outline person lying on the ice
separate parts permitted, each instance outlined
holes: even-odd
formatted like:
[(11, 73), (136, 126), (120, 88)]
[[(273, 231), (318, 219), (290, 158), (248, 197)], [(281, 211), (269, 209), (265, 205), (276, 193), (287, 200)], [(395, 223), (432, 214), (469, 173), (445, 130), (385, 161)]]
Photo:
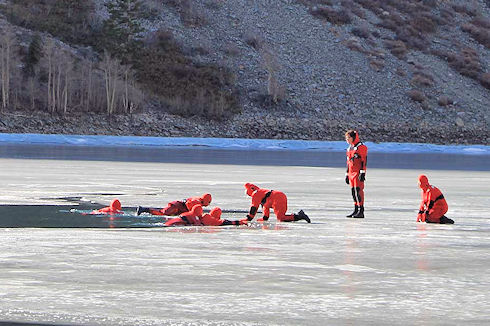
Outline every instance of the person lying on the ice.
[(221, 219), (222, 210), (218, 207), (214, 207), (210, 212), (211, 213), (204, 214), (200, 220), (203, 225), (208, 226), (217, 226), (234, 225), (238, 225), (247, 224), (246, 221), (239, 221), (237, 220), (233, 221), (225, 219)]
[(202, 225), (200, 218), (201, 218), (203, 214), (203, 210), (201, 205), (194, 205), (190, 211), (182, 213), (179, 217), (173, 218), (167, 221), (166, 220), (165, 226), (181, 226), (192, 225), (197, 226)]
[(138, 216), (142, 213), (149, 213), (154, 215), (176, 216), (189, 211), (196, 205), (207, 206), (211, 203), (212, 199), (211, 194), (207, 193), (199, 197), (192, 197), (179, 201), (173, 201), (168, 203), (166, 207), (160, 209), (158, 208), (151, 208), (138, 206), (136, 213)]
[(448, 210), (448, 206), (446, 201), (441, 191), (436, 187), (429, 184), (428, 178), (424, 175), (420, 175), (418, 179), (418, 184), (422, 191), (422, 199), (417, 218), (417, 222), (435, 223), (446, 224), (454, 224), (453, 220), (448, 218), (444, 215)]
[(125, 212), (121, 211), (121, 207), (122, 208), (120, 201), (117, 199), (113, 199), (110, 205), (110, 206), (105, 207), (97, 210), (93, 210), (90, 214), (96, 215), (99, 214), (122, 214)]
[(272, 208), (276, 217), (279, 221), (288, 222), (293, 221), (304, 220), (308, 223), (312, 223), (309, 218), (301, 209), (297, 214), (292, 214), (286, 215), (287, 209), (287, 197), (282, 191), (264, 189), (250, 183), (246, 183), (245, 186), (247, 195), (252, 197), (252, 201), (250, 211), (247, 216), (247, 220), (250, 221), (254, 218), (260, 205), (263, 207), (263, 221), (268, 221), (270, 214), (270, 208)]

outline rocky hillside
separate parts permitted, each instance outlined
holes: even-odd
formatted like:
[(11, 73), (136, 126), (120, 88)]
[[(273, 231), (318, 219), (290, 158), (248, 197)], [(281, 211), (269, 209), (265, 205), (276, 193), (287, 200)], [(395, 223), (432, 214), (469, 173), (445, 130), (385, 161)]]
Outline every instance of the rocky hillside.
[[(151, 37), (165, 43), (166, 53), (178, 53), (161, 65), (146, 67), (134, 63), (136, 79), (135, 85), (142, 93), (144, 98), (137, 110), (112, 114), (68, 107), (50, 114), (42, 102), (33, 110), (26, 104), (6, 108), (0, 115), (0, 132), (38, 132), (180, 136), (311, 139), (343, 140), (343, 130), (356, 127), (366, 140), (447, 143), (489, 143), (490, 65), (490, 1), (344, 0), (256, 0), (252, 1), (230, 0), (174, 0), (142, 1), (139, 18), (144, 36), (145, 58), (163, 57), (162, 50), (151, 52)], [(90, 42), (81, 47), (80, 40), (72, 39), (51, 30), (16, 19), (7, 6), (17, 1), (4, 1), (2, 26), (11, 26), (27, 47), (35, 29), (45, 30), (44, 38), (62, 39), (76, 56), (87, 49), (100, 54), (100, 46)], [(95, 31), (108, 16), (106, 1), (99, 0), (89, 9)], [(175, 71), (176, 62), (183, 67), (192, 67)], [(153, 71), (159, 73), (153, 79), (149, 78)]]

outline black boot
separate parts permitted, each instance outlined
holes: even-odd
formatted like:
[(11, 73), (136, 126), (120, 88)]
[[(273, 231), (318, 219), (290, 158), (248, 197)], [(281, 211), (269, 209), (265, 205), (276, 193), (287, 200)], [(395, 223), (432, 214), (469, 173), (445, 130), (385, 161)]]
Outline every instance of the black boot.
[(364, 218), (364, 206), (359, 206), (359, 210), (356, 214), (351, 217), (353, 218)]
[(294, 221), (303, 220), (304, 220), (308, 223), (311, 223), (311, 221), (309, 217), (305, 214), (303, 210), (301, 210), (297, 213), (299, 214), (294, 214)]
[(352, 217), (357, 214), (359, 209), (357, 205), (354, 206), (354, 211), (350, 214), (345, 217)]
[(136, 215), (138, 216), (142, 214), (143, 213), (150, 213), (150, 208), (139, 206), (138, 206), (136, 211)]
[(454, 221), (452, 219), (448, 218), (447, 217), (443, 215), (440, 219), (440, 224), (454, 224)]

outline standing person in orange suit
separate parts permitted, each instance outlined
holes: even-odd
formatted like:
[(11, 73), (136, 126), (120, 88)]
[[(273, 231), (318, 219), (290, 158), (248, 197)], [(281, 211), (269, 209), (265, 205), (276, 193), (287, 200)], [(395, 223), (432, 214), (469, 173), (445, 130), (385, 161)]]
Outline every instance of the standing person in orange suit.
[(345, 179), (346, 184), (351, 185), (351, 191), (354, 204), (354, 211), (346, 217), (357, 218), (364, 218), (364, 186), (367, 164), (367, 154), (368, 150), (366, 145), (361, 142), (357, 131), (349, 130), (345, 134), (345, 138), (349, 146), (346, 153), (347, 155), (347, 169)]
[(203, 214), (203, 210), (201, 205), (194, 205), (190, 211), (182, 213), (179, 217), (173, 218), (167, 221), (166, 220), (165, 226), (183, 226), (190, 225), (197, 226), (202, 225), (200, 218), (201, 218)]
[(200, 218), (202, 224), (206, 226), (218, 226), (233, 225), (237, 225), (248, 224), (244, 221), (239, 221), (237, 220), (233, 221), (225, 219), (221, 219), (222, 210), (218, 207), (214, 207), (208, 214), (204, 214), (201, 219)]
[(417, 222), (437, 223), (444, 224), (454, 224), (453, 220), (448, 218), (444, 215), (448, 210), (448, 206), (446, 201), (442, 193), (438, 188), (434, 186), (429, 184), (428, 178), (424, 175), (420, 175), (418, 179), (418, 184), (422, 191), (422, 199), (417, 218)]
[(246, 183), (245, 186), (247, 195), (252, 197), (252, 201), (250, 210), (246, 220), (251, 221), (255, 216), (260, 205), (263, 207), (263, 221), (268, 221), (270, 214), (270, 208), (272, 208), (276, 217), (279, 221), (286, 222), (304, 220), (308, 223), (312, 223), (310, 219), (301, 209), (297, 214), (290, 214), (286, 215), (287, 209), (287, 197), (283, 192), (275, 190), (264, 189), (250, 183)]
[(173, 201), (168, 203), (166, 207), (162, 208), (150, 208), (146, 207), (138, 206), (136, 213), (138, 216), (142, 213), (148, 213), (154, 215), (176, 216), (184, 213), (189, 211), (196, 205), (200, 205), (204, 207), (209, 205), (212, 200), (211, 194), (207, 193), (201, 196), (197, 197), (192, 197), (179, 201)]
[(110, 214), (108, 215), (117, 214), (124, 214), (124, 213), (121, 209), (122, 207), (120, 201), (117, 199), (113, 199), (110, 205), (110, 206), (105, 207), (97, 210), (93, 210), (90, 214), (96, 215), (99, 214)]

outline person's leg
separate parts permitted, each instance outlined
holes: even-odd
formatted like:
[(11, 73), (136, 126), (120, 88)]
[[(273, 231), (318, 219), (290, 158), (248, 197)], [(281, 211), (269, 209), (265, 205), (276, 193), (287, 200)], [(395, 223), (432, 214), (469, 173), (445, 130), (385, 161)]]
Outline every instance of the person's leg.
[(364, 218), (364, 182), (361, 182), (357, 177), (353, 179), (352, 183), (354, 191), (353, 197), (355, 197), (354, 201), (358, 207), (358, 212), (351, 217), (355, 218)]
[[(442, 206), (435, 206), (431, 209), (430, 209), (426, 217), (426, 222), (429, 223), (438, 223), (445, 224), (446, 220), (445, 219), (441, 219), (447, 211), (447, 208)], [(446, 223), (449, 224), (453, 224), (451, 223)]]
[(271, 196), (272, 203), (272, 207), (276, 216), (276, 218), (280, 221), (287, 222), (294, 221), (294, 214), (290, 214), (286, 215), (287, 209), (288, 208), (287, 203), (287, 198), (285, 194), (281, 192), (277, 191), (279, 192), (274, 192)]
[(180, 217), (176, 217), (178, 218), (173, 218), (167, 221), (166, 220), (165, 226), (180, 226), (188, 224)]
[(276, 216), (279, 221), (286, 222), (304, 220), (308, 223), (311, 223), (311, 221), (307, 215), (301, 210), (298, 214), (286, 214), (287, 210), (287, 198), (285, 194), (281, 193), (280, 196), (275, 197), (273, 202), (272, 207)]
[(162, 208), (159, 212), (161, 213), (155, 214), (156, 215), (176, 216), (188, 211), (186, 205), (181, 201), (172, 201), (164, 208)]
[(351, 217), (357, 214), (359, 209), (359, 207), (357, 201), (356, 191), (354, 187), (351, 187), (351, 194), (353, 199), (354, 205), (354, 211), (350, 214), (345, 217)]

